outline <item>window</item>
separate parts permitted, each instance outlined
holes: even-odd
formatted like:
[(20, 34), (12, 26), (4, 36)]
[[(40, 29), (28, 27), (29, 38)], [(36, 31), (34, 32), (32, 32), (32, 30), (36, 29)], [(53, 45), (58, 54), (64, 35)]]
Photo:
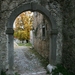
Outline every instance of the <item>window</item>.
[(42, 27), (42, 37), (45, 38), (46, 33), (44, 24)]

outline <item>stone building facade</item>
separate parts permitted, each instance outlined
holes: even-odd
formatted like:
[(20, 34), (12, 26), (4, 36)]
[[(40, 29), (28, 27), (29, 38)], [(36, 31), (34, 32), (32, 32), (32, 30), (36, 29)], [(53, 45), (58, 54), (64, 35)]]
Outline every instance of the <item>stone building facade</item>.
[[(21, 13), (17, 13), (20, 11), (22, 11), (20, 10), (24, 11), (22, 5), (24, 5), (26, 3), (30, 3), (30, 5), (31, 5), (30, 8), (34, 9), (31, 11), (36, 10), (38, 10), (36, 6), (36, 8), (34, 7), (35, 5), (36, 4), (32, 5), (31, 3), (34, 2), (35, 3), (42, 6), (47, 9), (52, 17), (53, 17), (54, 21), (55, 23), (56, 21), (57, 29), (58, 29), (57, 40), (55, 34), (56, 31), (53, 28), (52, 30), (54, 31), (50, 31), (51, 34), (50, 35), (54, 34), (52, 35), (55, 35), (51, 38), (56, 39), (56, 44), (52, 45), (51, 46), (53, 50), (52, 52), (56, 55), (48, 54), (50, 55), (52, 60), (49, 61), (51, 62), (55, 60), (56, 63), (63, 63), (64, 66), (70, 71), (75, 73), (75, 63), (74, 65), (75, 61), (75, 41), (74, 43), (75, 39), (75, 32), (74, 34), (75, 28), (75, 0), (1, 0), (0, 3), (0, 72), (3, 68), (4, 70), (7, 68), (5, 68), (8, 63), (9, 65), (8, 60), (9, 60), (11, 56), (7, 56), (10, 55), (8, 54), (14, 51), (7, 51), (9, 50), (8, 45), (10, 46), (10, 44), (12, 41), (13, 43), (13, 39), (11, 42), (10, 41), (11, 39), (12, 37), (13, 38), (11, 33), (12, 32), (11, 28), (9, 32), (8, 32), (10, 35), (11, 36), (7, 36), (6, 33), (7, 26), (8, 28), (10, 28), (10, 24), (9, 27), (8, 26), (7, 23), (11, 24), (12, 20), (11, 22), (8, 22), (11, 20), (9, 20), (11, 16), (14, 15), (14, 16), (13, 16), (14, 18), (18, 16)], [(18, 8), (19, 7), (22, 9), (15, 10), (16, 9)], [(56, 49), (56, 50), (53, 48), (55, 48), (54, 46), (56, 45)], [(12, 49), (14, 48), (12, 46), (14, 45), (11, 45)], [(14, 11), (14, 10), (17, 11), (18, 12), (14, 12), (13, 12)], [(43, 9), (42, 9), (43, 12), (45, 10)], [(41, 14), (41, 10), (40, 10), (39, 11)], [(46, 15), (46, 14), (42, 12), (42, 13)], [(40, 9), (39, 5), (38, 8)], [(15, 15), (17, 14), (17, 16), (15, 16)], [(13, 19), (12, 17), (11, 19), (13, 20)], [(53, 39), (52, 41), (54, 42)], [(11, 65), (10, 67), (11, 70)], [(28, 8), (27, 6), (26, 8)], [(13, 13), (15, 13), (13, 14), (11, 13)], [(54, 24), (53, 22), (52, 24)], [(54, 27), (53, 25), (52, 27)], [(10, 38), (8, 37), (11, 37), (11, 38)], [(10, 64), (12, 65), (14, 64)]]
[(33, 17), (34, 15), (33, 19), (34, 17), (33, 23), (34, 21), (33, 25), (34, 31), (33, 29), (34, 39), (33, 37), (34, 41), (34, 46), (35, 50), (37, 50), (39, 54), (43, 56), (44, 58), (48, 58), (49, 60), (49, 36), (50, 38), (49, 34), (50, 26), (47, 24), (49, 24), (47, 20), (46, 21), (46, 17), (42, 15), (42, 14), (38, 12), (34, 12), (34, 13)]

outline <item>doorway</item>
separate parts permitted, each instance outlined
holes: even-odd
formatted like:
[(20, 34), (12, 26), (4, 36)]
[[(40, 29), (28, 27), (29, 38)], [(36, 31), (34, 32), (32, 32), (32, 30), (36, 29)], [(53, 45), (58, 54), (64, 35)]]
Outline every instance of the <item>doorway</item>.
[(47, 9), (40, 5), (36, 3), (33, 2), (31, 3), (24, 4), (14, 9), (16, 10), (12, 11), (12, 12), (7, 23), (7, 28), (6, 32), (8, 36), (8, 56), (9, 68), (12, 72), (13, 68), (14, 62), (14, 53), (13, 40), (14, 39), (13, 34), (14, 32), (13, 27), (13, 23), (15, 19), (18, 15), (24, 11), (33, 11), (31, 12), (36, 11), (37, 11), (46, 16), (46, 17), (49, 22), (50, 27), (51, 27), (49, 36), (50, 35), (51, 36), (49, 40), (50, 40), (50, 44), (49, 55), (49, 63), (51, 64), (55, 64), (56, 58), (56, 43), (57, 31), (57, 27), (56, 23), (52, 17), (50, 13)]

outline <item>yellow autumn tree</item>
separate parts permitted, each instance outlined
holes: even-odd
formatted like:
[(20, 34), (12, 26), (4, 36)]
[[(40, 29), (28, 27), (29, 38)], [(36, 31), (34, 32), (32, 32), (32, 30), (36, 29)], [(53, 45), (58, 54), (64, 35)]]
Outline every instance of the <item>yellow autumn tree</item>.
[(14, 37), (22, 41), (26, 40), (28, 42), (30, 38), (30, 31), (32, 26), (33, 20), (33, 16), (31, 14), (33, 13), (29, 11), (25, 12), (24, 12), (19, 15), (16, 19), (15, 21), (15, 25), (14, 32), (15, 30), (14, 35)]

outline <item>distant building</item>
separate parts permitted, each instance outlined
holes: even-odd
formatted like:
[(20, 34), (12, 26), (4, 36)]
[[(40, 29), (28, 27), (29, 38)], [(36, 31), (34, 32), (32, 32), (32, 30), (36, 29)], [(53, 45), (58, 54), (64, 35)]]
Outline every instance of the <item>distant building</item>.
[(37, 49), (37, 52), (43, 56), (45, 58), (49, 58), (49, 36), (50, 38), (49, 33), (50, 27), (47, 20), (45, 16), (44, 17), (41, 13), (37, 12), (34, 12), (33, 19), (34, 17), (33, 22), (34, 32), (33, 33), (33, 37), (34, 47), (36, 51)]

